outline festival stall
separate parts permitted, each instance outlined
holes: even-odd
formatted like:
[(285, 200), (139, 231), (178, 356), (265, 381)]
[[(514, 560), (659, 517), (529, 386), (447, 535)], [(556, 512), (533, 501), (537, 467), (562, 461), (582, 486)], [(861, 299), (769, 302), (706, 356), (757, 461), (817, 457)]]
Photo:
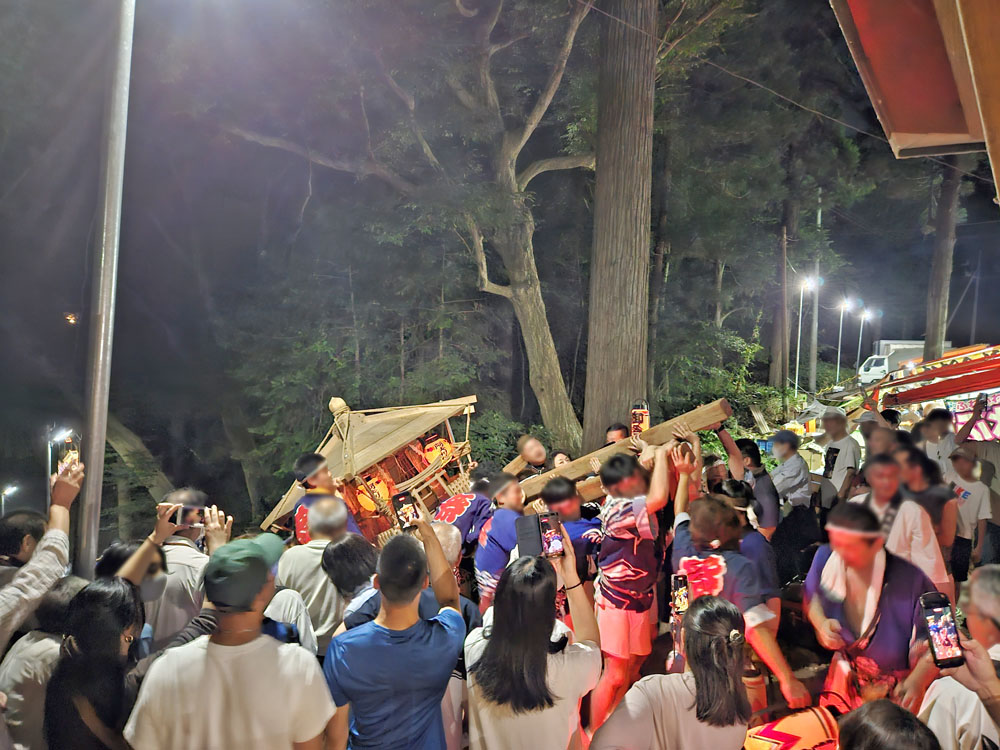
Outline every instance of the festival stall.
[[(361, 410), (353, 410), (339, 397), (328, 402), (334, 422), (316, 450), (325, 457), (331, 474), (346, 481), (341, 495), (365, 536), (374, 543), (381, 543), (398, 531), (398, 523), (391, 504), (392, 495), (408, 491), (433, 511), (441, 500), (469, 489), (469, 424), (477, 400), (474, 395), (430, 404)], [(264, 529), (285, 530), (296, 504), (304, 495), (304, 489), (296, 482), (288, 490), (260, 526)], [(449, 419), (465, 416), (465, 430), (461, 440), (456, 439)]]

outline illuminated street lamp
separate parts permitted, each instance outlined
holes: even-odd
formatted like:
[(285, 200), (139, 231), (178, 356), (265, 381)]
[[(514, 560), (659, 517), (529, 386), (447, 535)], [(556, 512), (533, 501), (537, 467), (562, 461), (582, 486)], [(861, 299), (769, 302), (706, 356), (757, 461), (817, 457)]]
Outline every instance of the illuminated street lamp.
[(872, 317), (872, 312), (866, 308), (861, 314), (861, 319), (859, 329), (859, 336), (857, 354), (855, 368), (855, 372), (857, 372), (860, 366), (860, 358), (864, 323)]
[(843, 325), (845, 312), (851, 309), (855, 303), (849, 298), (845, 298), (841, 303), (839, 307), (840, 311), (838, 337), (837, 358), (835, 382), (839, 384), (840, 380), (839, 376), (841, 361), (841, 352)]
[(2, 494), (0, 494), (0, 516), (6, 515), (6, 498), (10, 495), (15, 494), (19, 489), (17, 485), (8, 485), (2, 490)]
[(799, 387), (799, 378), (801, 346), (802, 325), (804, 294), (808, 291), (812, 291), (815, 287), (817, 281), (812, 278), (807, 276), (803, 281), (800, 287), (800, 298), (796, 354), (795, 383), (794, 389), (795, 397), (798, 397)]

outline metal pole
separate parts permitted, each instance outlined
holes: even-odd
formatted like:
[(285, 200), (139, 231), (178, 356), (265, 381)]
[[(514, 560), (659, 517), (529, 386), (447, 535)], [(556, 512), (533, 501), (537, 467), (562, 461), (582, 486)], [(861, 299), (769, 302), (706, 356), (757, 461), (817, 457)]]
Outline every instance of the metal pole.
[(77, 543), (74, 548), (74, 570), (79, 575), (92, 579), (97, 555), (107, 426), (120, 231), (130, 78), (136, 0), (120, 0), (114, 64), (106, 123), (106, 151), (102, 165), (99, 240), (93, 260), (86, 400), (86, 420), (82, 450), (87, 469), (76, 532)]
[(783, 226), (781, 245), (781, 267), (780, 271), (781, 285), (781, 331), (782, 351), (781, 374), (782, 421), (786, 421), (788, 417), (787, 393), (789, 336), (788, 323), (787, 288), (787, 226)]
[(795, 383), (794, 390), (794, 394), (797, 399), (799, 389), (799, 381), (802, 327), (803, 306), (804, 292), (804, 286), (800, 286), (800, 301), (798, 319), (798, 327), (796, 351)]
[[(812, 311), (810, 335), (809, 366), (809, 391), (814, 394), (817, 389), (819, 300), (820, 294), (820, 267), (819, 252), (817, 248), (817, 255), (814, 261), (814, 277), (815, 285), (813, 289), (812, 300), (813, 307)], [(822, 190), (820, 186), (817, 190), (817, 209), (816, 222), (817, 234), (821, 236), (822, 224)]]
[(48, 428), (45, 436), (46, 446), (46, 476), (45, 480), (46, 494), (46, 502), (45, 511), (47, 514), (51, 504), (51, 477), (53, 472), (52, 463), (52, 428)]
[(978, 311), (979, 292), (981, 268), (981, 251), (980, 249), (977, 261), (977, 265), (975, 273), (975, 282), (974, 291), (969, 346), (976, 344), (976, 334)]
[(835, 382), (839, 384), (840, 380), (839, 376), (841, 361), (841, 350), (842, 340), (843, 324), (845, 308), (843, 304), (841, 306), (838, 335), (837, 360)]
[(860, 357), (862, 344), (863, 332), (864, 324), (867, 317), (863, 314), (861, 317), (861, 321), (859, 331), (858, 347), (855, 368), (855, 373), (859, 373), (858, 372), (860, 365)]

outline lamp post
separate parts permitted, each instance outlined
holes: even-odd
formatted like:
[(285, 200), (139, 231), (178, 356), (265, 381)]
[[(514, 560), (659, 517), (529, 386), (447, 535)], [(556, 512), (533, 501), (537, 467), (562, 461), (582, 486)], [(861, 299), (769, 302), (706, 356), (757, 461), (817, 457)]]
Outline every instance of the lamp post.
[(0, 494), (0, 516), (6, 515), (6, 499), (9, 495), (13, 495), (19, 489), (17, 485), (8, 485), (2, 490), (2, 494)]
[(840, 305), (840, 310), (838, 336), (837, 358), (836, 369), (835, 384), (840, 382), (839, 374), (840, 372), (843, 325), (845, 312), (852, 307), (851, 299), (845, 298)]
[(804, 294), (804, 293), (813, 289), (816, 280), (811, 278), (806, 278), (800, 286), (800, 302), (799, 309), (796, 354), (795, 381), (794, 392), (796, 399), (799, 391), (799, 381), (801, 345)]
[(872, 314), (868, 309), (862, 311), (859, 329), (859, 336), (857, 354), (855, 368), (855, 374), (858, 370), (860, 365), (860, 358), (862, 342), (864, 323), (871, 318)]

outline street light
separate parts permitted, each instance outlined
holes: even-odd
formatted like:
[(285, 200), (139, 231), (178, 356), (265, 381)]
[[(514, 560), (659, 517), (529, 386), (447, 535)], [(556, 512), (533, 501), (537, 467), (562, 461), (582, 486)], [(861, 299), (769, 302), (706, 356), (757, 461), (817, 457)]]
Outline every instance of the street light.
[(5, 487), (0, 495), (0, 516), (6, 515), (6, 510), (5, 505), (7, 497), (16, 493), (19, 489), (17, 485), (9, 485)]
[(853, 301), (849, 298), (845, 298), (839, 306), (840, 312), (838, 339), (837, 358), (835, 384), (840, 382), (839, 374), (841, 361), (841, 349), (842, 341), (843, 323), (845, 312), (853, 307)]
[(816, 281), (812, 278), (807, 276), (803, 281), (800, 287), (800, 300), (798, 320), (798, 326), (796, 356), (795, 380), (794, 393), (797, 398), (799, 389), (799, 378), (801, 345), (803, 307), (804, 295), (806, 291), (810, 291), (814, 288)]
[(864, 323), (872, 317), (871, 311), (864, 309), (861, 315), (861, 320), (859, 328), (859, 336), (857, 354), (855, 368), (855, 372), (857, 373), (860, 366), (860, 358)]

